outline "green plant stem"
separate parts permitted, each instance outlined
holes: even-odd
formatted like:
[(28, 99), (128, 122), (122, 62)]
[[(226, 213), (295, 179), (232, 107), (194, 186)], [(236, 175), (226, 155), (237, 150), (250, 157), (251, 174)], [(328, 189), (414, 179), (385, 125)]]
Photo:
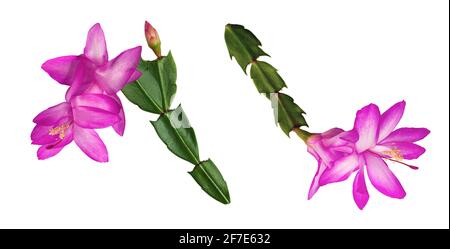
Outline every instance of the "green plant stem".
[(301, 129), (302, 128), (294, 128), (293, 130), (298, 136), (300, 138), (306, 143), (307, 143), (307, 141), (313, 134), (310, 133), (306, 131)]

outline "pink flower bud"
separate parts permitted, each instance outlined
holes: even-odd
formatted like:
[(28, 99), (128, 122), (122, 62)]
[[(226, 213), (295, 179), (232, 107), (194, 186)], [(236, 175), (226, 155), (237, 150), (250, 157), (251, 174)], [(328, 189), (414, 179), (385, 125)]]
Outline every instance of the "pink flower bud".
[(148, 22), (146, 20), (145, 25), (145, 35), (148, 45), (153, 51), (158, 58), (161, 57), (161, 42), (158, 33), (154, 27)]

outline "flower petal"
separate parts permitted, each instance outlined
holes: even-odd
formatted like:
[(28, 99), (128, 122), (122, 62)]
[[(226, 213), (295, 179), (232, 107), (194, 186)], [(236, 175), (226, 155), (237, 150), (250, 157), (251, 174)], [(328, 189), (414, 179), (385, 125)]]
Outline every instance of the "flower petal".
[(46, 61), (41, 67), (44, 71), (48, 73), (50, 77), (51, 77), (59, 83), (67, 85), (71, 85), (71, 81), (79, 61), (79, 56), (63, 56)]
[(322, 142), (323, 146), (328, 147), (337, 146), (341, 146), (347, 144), (345, 140), (340, 139), (341, 134), (344, 132), (342, 129), (338, 128), (333, 128), (321, 134), (320, 135), (322, 139)]
[(399, 154), (398, 156), (403, 159), (411, 160), (419, 158), (421, 155), (425, 153), (426, 149), (420, 146), (413, 143), (405, 142), (399, 142), (395, 143), (387, 143), (382, 145), (382, 146), (390, 148), (390, 151), (392, 151)]
[(119, 117), (117, 113), (112, 113), (101, 109), (90, 107), (75, 107), (73, 111), (74, 122), (79, 126), (83, 128), (92, 129), (105, 128), (113, 125), (119, 121)]
[(358, 111), (356, 116), (354, 128), (359, 134), (359, 138), (355, 145), (358, 153), (362, 152), (376, 145), (378, 136), (378, 126), (380, 118), (380, 114), (378, 106), (374, 105), (375, 104), (371, 104)]
[(96, 71), (96, 79), (97, 83), (101, 86), (106, 93), (110, 94), (114, 94), (121, 90), (129, 81), (132, 75), (134, 74), (139, 63), (141, 52), (141, 47), (139, 46), (125, 51), (113, 60), (109, 62), (104, 66), (100, 68)]
[(104, 92), (102, 88), (97, 84), (96, 83), (92, 83), (88, 85), (90, 86), (85, 90), (85, 94), (104, 94)]
[(108, 154), (107, 149), (103, 142), (96, 132), (95, 130), (89, 129), (85, 129), (75, 125), (74, 128), (74, 141), (83, 152), (92, 159), (98, 162), (108, 162)]
[(71, 109), (69, 104), (65, 102), (49, 108), (37, 115), (33, 120), (34, 123), (45, 126), (53, 126), (57, 124), (62, 119), (71, 116)]
[(357, 174), (356, 175), (353, 184), (353, 197), (355, 202), (358, 207), (358, 208), (362, 210), (366, 205), (369, 199), (369, 195), (365, 181), (364, 171), (364, 167), (361, 167)]
[(44, 160), (54, 156), (58, 154), (64, 147), (56, 147), (48, 148), (48, 146), (44, 145), (40, 147), (37, 152), (37, 156), (39, 160)]
[(354, 152), (354, 149), (350, 146), (345, 145), (343, 146), (338, 146), (330, 148), (330, 150), (336, 153), (336, 152), (347, 153), (345, 154), (350, 154)]
[(76, 81), (78, 82), (73, 83), (66, 93), (65, 97), (66, 101), (70, 102), (71, 101), (73, 97), (77, 96), (85, 92), (86, 92), (87, 89), (89, 89), (89, 84), (84, 83), (86, 82), (82, 82)]
[(66, 101), (69, 101), (75, 96), (81, 95), (91, 88), (92, 84), (94, 84), (94, 75), (95, 67), (92, 62), (88, 61), (87, 59), (83, 58), (84, 59), (80, 59), (80, 62), (72, 78), (72, 83), (66, 94)]
[(349, 130), (351, 131), (344, 132), (338, 137), (343, 140), (352, 143), (356, 143), (358, 141), (359, 137), (359, 136), (358, 132), (354, 130)]
[(323, 139), (327, 139), (332, 138), (338, 135), (343, 132), (345, 131), (339, 128), (333, 128), (329, 130), (320, 134)]
[(71, 104), (73, 108), (84, 107), (88, 107), (98, 109), (116, 114), (118, 114), (121, 108), (121, 106), (117, 101), (115, 98), (102, 94), (85, 94), (74, 97), (73, 100), (72, 98)]
[(73, 141), (73, 134), (71, 126), (67, 131), (66, 136), (62, 139), (58, 138), (58, 140), (56, 143), (49, 145), (43, 145), (38, 149), (37, 154), (38, 159), (41, 160), (47, 159), (54, 156), (58, 154), (62, 149)]
[(385, 112), (382, 115), (380, 121), (379, 132), (378, 141), (381, 141), (389, 135), (395, 128), (401, 119), (403, 115), (405, 109), (406, 101), (402, 101), (397, 103), (390, 108)]
[(36, 125), (31, 134), (31, 136), (32, 144), (39, 145), (46, 145), (54, 143), (58, 141), (58, 137), (50, 135), (49, 136), (50, 131), (53, 127), (54, 126), (50, 126)]
[(347, 179), (354, 171), (356, 169), (359, 167), (359, 159), (358, 155), (355, 153), (348, 156), (342, 158), (336, 161), (333, 166), (328, 168), (322, 175), (320, 179), (320, 184), (321, 186), (332, 183), (343, 181)]
[(84, 55), (92, 61), (98, 65), (104, 65), (108, 60), (108, 55), (105, 37), (102, 29), (100, 24), (97, 23), (89, 30), (87, 38), (86, 45), (84, 51)]
[(128, 81), (129, 83), (137, 80), (142, 76), (142, 73), (140, 71), (136, 70), (135, 70)]
[(114, 98), (119, 105), (120, 106), (120, 110), (118, 116), (120, 120), (115, 124), (113, 126), (114, 131), (118, 134), (118, 135), (123, 136), (124, 134), (126, 123), (125, 114), (122, 103), (120, 99), (117, 95), (113, 95), (110, 97)]
[(364, 153), (364, 158), (366, 162), (368, 175), (371, 182), (376, 189), (380, 192), (389, 197), (401, 199), (405, 197), (406, 193), (403, 188), (399, 181), (389, 168), (383, 159), (377, 155), (370, 152)]
[(325, 165), (330, 166), (332, 162), (334, 159), (333, 155), (330, 150), (324, 147), (322, 143), (322, 139), (320, 135), (312, 135), (307, 141), (308, 150), (312, 155), (316, 157), (317, 160), (322, 160)]
[(320, 186), (319, 181), (323, 173), (327, 167), (325, 164), (319, 161), (319, 163), (317, 171), (314, 177), (309, 190), (308, 195), (308, 200), (310, 200), (315, 194), (318, 190)]
[(112, 127), (116, 133), (120, 136), (123, 136), (125, 131), (126, 122), (124, 110), (123, 109), (118, 113), (119, 121), (112, 126)]
[(318, 161), (322, 160), (321, 159), (319, 155), (317, 153), (312, 147), (308, 145), (307, 148), (307, 152), (308, 152)]
[(390, 135), (380, 142), (380, 144), (382, 144), (392, 142), (415, 142), (421, 140), (427, 136), (430, 132), (428, 129), (424, 128), (400, 128), (391, 133)]
[(105, 128), (113, 125), (122, 120), (120, 114), (122, 107), (113, 97), (102, 94), (84, 94), (75, 97), (72, 99), (71, 104), (73, 108), (73, 114), (75, 123), (84, 128), (94, 129), (99, 128)]

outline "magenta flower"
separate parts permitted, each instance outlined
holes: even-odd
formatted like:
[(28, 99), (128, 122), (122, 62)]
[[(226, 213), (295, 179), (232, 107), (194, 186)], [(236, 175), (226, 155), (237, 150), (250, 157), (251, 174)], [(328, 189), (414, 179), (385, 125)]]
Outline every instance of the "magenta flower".
[(32, 144), (41, 145), (37, 153), (39, 160), (46, 159), (56, 155), (67, 145), (74, 141), (85, 154), (94, 160), (100, 162), (108, 162), (108, 153), (106, 147), (94, 129), (101, 128), (105, 128), (115, 124), (120, 120), (119, 114), (121, 106), (112, 98), (106, 95), (100, 94), (85, 94), (79, 96), (73, 97), (70, 102), (65, 102), (49, 108), (35, 117), (33, 121), (36, 125), (31, 135)]
[(85, 93), (98, 94), (105, 94), (109, 95), (117, 101), (120, 107), (120, 114), (119, 112), (120, 121), (113, 125), (114, 130), (120, 135), (123, 135), (125, 127), (125, 117), (122, 105), (116, 93), (121, 90), (126, 84), (136, 80), (142, 75), (137, 69), (140, 60), (141, 50), (140, 46), (127, 50), (123, 52), (113, 60), (108, 61), (108, 55), (104, 33), (99, 23), (95, 24), (89, 31), (85, 48), (83, 54), (76, 56), (64, 56), (49, 60), (42, 65), (42, 69), (46, 71), (52, 78), (62, 84), (69, 85), (70, 87), (66, 95), (66, 101), (70, 101), (74, 97)]
[(341, 164), (345, 164), (352, 163), (353, 158), (348, 156), (354, 154), (354, 144), (348, 141), (355, 133), (347, 132), (339, 128), (334, 128), (320, 134), (313, 134), (306, 140), (308, 152), (314, 156), (318, 162), (318, 168), (310, 187), (308, 195), (308, 199), (311, 199), (318, 190), (320, 186), (320, 180), (324, 172), (327, 168), (338, 167), (342, 167)]
[(429, 130), (424, 128), (401, 128), (394, 130), (403, 115), (405, 107), (405, 102), (403, 101), (394, 105), (381, 115), (378, 106), (371, 104), (358, 111), (356, 116), (353, 133), (356, 132), (359, 136), (355, 141), (355, 152), (350, 154), (346, 159), (350, 163), (342, 164), (336, 164), (332, 167), (327, 168), (323, 173), (319, 181), (320, 185), (346, 180), (354, 171), (357, 171), (353, 185), (353, 193), (354, 201), (360, 209), (363, 209), (369, 200), (369, 195), (365, 181), (365, 168), (372, 184), (378, 191), (387, 196), (393, 198), (401, 199), (405, 197), (406, 193), (401, 184), (385, 162), (388, 161), (393, 161), (407, 166), (413, 169), (418, 168), (402, 162), (404, 159), (409, 160), (418, 158), (425, 152), (424, 148), (414, 143), (424, 138), (429, 134)]
[(137, 68), (140, 59), (141, 47), (136, 47), (123, 52), (113, 60), (109, 61), (105, 37), (100, 24), (96, 24), (89, 30), (85, 48), (83, 54), (76, 56), (64, 56), (49, 60), (41, 66), (53, 79), (62, 84), (70, 86), (66, 94), (66, 102), (50, 108), (38, 115), (33, 121), (37, 124), (31, 135), (33, 144), (41, 145), (38, 154), (38, 159), (46, 159), (57, 154), (67, 145), (74, 141), (87, 156), (102, 163), (108, 161), (107, 149), (94, 129), (103, 128), (112, 126), (119, 135), (123, 135), (125, 127), (125, 117), (122, 104), (117, 94), (126, 84), (138, 79), (141, 75)]

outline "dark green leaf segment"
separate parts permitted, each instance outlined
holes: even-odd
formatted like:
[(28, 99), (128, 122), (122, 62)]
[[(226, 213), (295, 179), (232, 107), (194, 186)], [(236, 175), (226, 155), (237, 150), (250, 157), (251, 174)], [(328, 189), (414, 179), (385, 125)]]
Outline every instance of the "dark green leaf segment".
[(189, 173), (206, 193), (216, 200), (224, 204), (228, 204), (231, 202), (227, 184), (219, 170), (211, 160), (203, 161), (200, 160), (199, 149), (194, 129), (192, 128), (186, 115), (180, 105), (174, 110), (170, 109), (172, 101), (177, 89), (176, 81), (177, 77), (176, 65), (171, 52), (167, 56), (161, 57), (156, 60), (150, 61), (141, 60), (138, 69), (143, 75), (137, 80), (127, 85), (122, 91), (129, 101), (133, 103), (143, 110), (150, 113), (158, 114), (159, 118), (151, 123), (160, 138), (171, 152), (180, 158), (194, 165), (193, 171)]
[(293, 98), (280, 92), (283, 88), (287, 87), (283, 79), (278, 73), (277, 69), (268, 63), (258, 59), (262, 56), (268, 56), (268, 54), (261, 49), (261, 43), (256, 36), (242, 25), (228, 24), (225, 28), (225, 40), (229, 52), (230, 58), (234, 57), (242, 69), (247, 75), (247, 68), (251, 63), (250, 75), (257, 89), (260, 93), (264, 94), (271, 100), (276, 122), (288, 137), (290, 132), (303, 126), (308, 126), (304, 116), (305, 112), (294, 102)]

